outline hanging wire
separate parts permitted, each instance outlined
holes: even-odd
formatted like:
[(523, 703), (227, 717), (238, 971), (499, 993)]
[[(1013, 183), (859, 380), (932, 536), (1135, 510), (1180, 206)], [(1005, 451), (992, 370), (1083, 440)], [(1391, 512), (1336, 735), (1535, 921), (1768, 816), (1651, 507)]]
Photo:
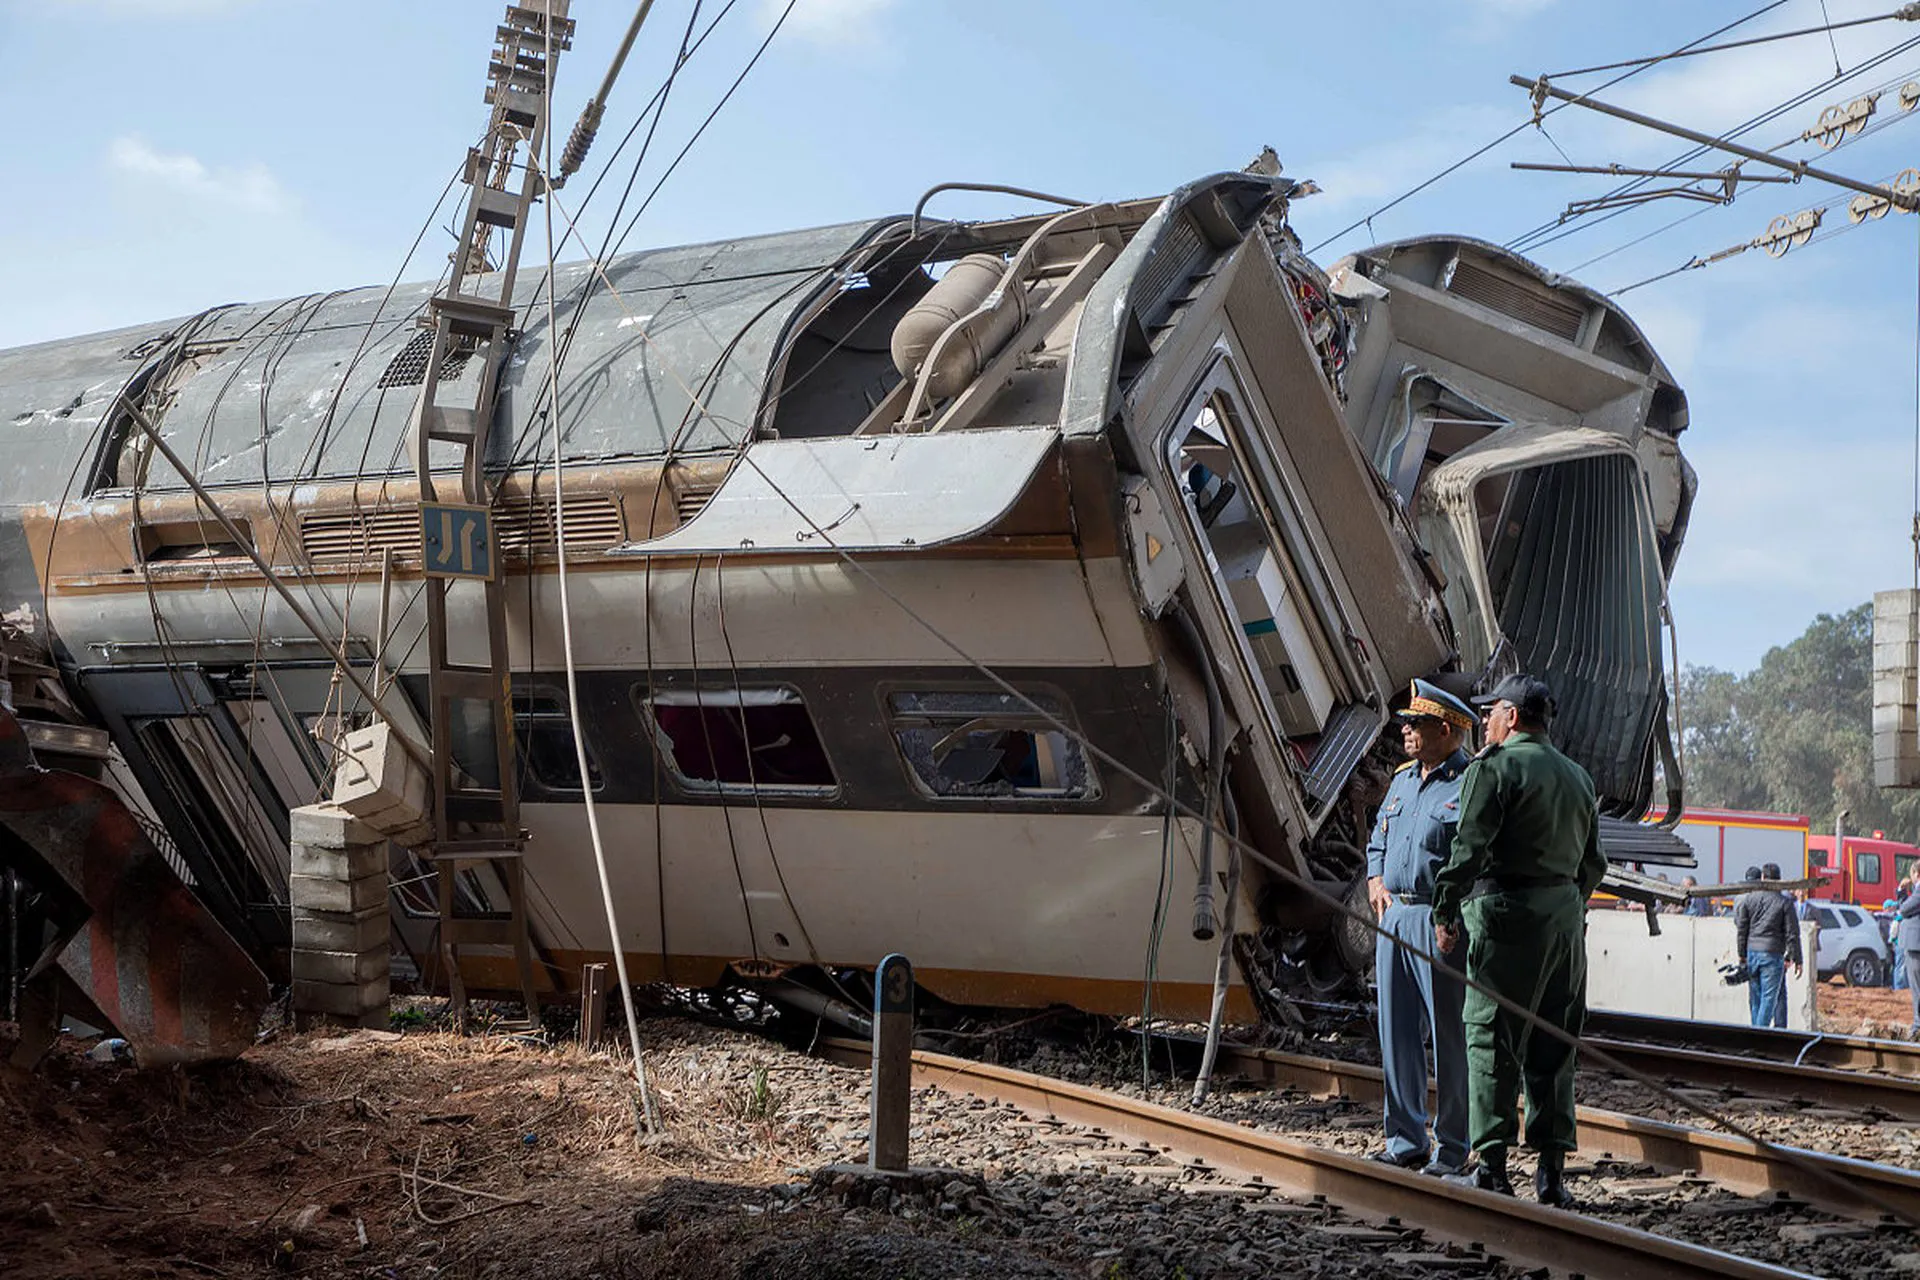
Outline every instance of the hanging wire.
[[(591, 766), (582, 729), (572, 631), (565, 529), (563, 446), (558, 409), (559, 348), (549, 342), (548, 376), (554, 411), (549, 417), (554, 439), (553, 475), (556, 552), (560, 617), (569, 712), (585, 812), (622, 999), (635, 1078), (648, 1131), (658, 1133), (661, 1124), (648, 1084), (639, 1036), (635, 1006), (595, 800)], [(551, 198), (544, 201), (547, 263), (546, 306), (549, 335), (554, 329), (556, 310), (554, 260), (555, 246)], [(546, 0), (544, 88), (550, 109), (552, 80), (552, 0)], [(536, 158), (544, 180), (549, 177), (545, 145)]]
[[(1372, 219), (1417, 195), (1509, 140), (1535, 122), (1528, 118), (1407, 191), (1352, 222), (1309, 248), (1307, 252), (1312, 255), (1363, 225), (1371, 227)], [(1643, 62), (1591, 91), (1598, 93), (1645, 71), (1665, 60), (1683, 54), (1686, 50), (1755, 19), (1785, 4), (1789, 0), (1772, 0), (1772, 2), (1685, 45), (1671, 53)], [(1540, 119), (1552, 115), (1570, 104), (1560, 103), (1540, 112)]]

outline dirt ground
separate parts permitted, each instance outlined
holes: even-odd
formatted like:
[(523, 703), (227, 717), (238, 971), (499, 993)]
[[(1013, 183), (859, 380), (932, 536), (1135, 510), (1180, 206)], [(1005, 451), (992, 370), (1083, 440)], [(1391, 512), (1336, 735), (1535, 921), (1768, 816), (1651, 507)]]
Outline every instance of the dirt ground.
[(1907, 1039), (1912, 1021), (1912, 1004), (1910, 991), (1885, 988), (1866, 988), (1847, 986), (1839, 978), (1819, 985), (1816, 991), (1820, 1030), (1832, 1033)]
[[(0, 1277), (268, 1277), (607, 1277), (1049, 1276), (1071, 1274), (1028, 1243), (1000, 1239), (967, 1220), (902, 1222), (795, 1195), (819, 1161), (783, 1082), (794, 1058), (764, 1041), (669, 1019), (646, 1023), (650, 1073), (667, 1137), (641, 1140), (633, 1078), (615, 1058), (507, 1039), (408, 1031), (280, 1035), (233, 1064), (153, 1073), (89, 1061), (65, 1042), (35, 1074), (0, 1076), (0, 1260)], [(850, 1071), (844, 1090), (829, 1076), (823, 1089), (864, 1105), (863, 1079)], [(11, 1047), (11, 1028), (0, 1023), (0, 1062)]]

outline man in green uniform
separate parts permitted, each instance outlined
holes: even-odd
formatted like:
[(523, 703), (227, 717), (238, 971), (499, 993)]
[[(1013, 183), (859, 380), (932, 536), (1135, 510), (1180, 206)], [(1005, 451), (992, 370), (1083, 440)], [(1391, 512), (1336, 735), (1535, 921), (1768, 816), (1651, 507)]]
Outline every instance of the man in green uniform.
[[(1581, 1033), (1585, 1009), (1584, 909), (1607, 868), (1598, 844), (1595, 789), (1588, 773), (1547, 741), (1554, 702), (1545, 683), (1519, 674), (1505, 678), (1487, 695), (1473, 699), (1485, 712), (1487, 746), (1468, 768), (1461, 784), (1459, 821), (1449, 861), (1437, 874), (1432, 904), (1438, 946), (1450, 950), (1465, 923), (1468, 977), (1572, 1036)], [(1516, 1139), (1515, 1104), (1523, 1081), (1526, 1095), (1526, 1140), (1540, 1155), (1534, 1186), (1540, 1202), (1565, 1207), (1573, 1202), (1563, 1183), (1564, 1156), (1575, 1147), (1574, 1050), (1470, 987), (1465, 1002), (1471, 1142), (1480, 1162), (1459, 1180), (1487, 1190), (1513, 1194), (1506, 1170), (1508, 1149)]]

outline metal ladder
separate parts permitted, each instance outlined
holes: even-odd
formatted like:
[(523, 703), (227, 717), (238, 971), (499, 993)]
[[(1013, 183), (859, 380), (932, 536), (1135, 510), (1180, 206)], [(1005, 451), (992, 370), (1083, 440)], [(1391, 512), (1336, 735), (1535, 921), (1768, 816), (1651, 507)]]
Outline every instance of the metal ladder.
[[(447, 286), (428, 303), (433, 340), (411, 426), (420, 494), (428, 631), (427, 660), (433, 759), (431, 797), (433, 844), (422, 854), (438, 873), (439, 951), (447, 971), (454, 1021), (464, 1026), (468, 999), (459, 961), (463, 946), (511, 948), (529, 1026), (538, 1025), (539, 1013), (524, 872), (525, 836), (520, 823), (505, 588), (490, 518), (492, 498), (485, 471), (498, 379), (514, 330), (513, 288), (529, 212), (545, 188), (536, 156), (544, 158), (549, 121), (549, 58), (570, 46), (574, 23), (566, 17), (569, 0), (537, 6), (509, 5), (497, 30), (486, 97), (493, 113), (484, 143), (469, 151), (464, 176), (470, 189), (464, 224)], [(483, 660), (455, 661), (449, 650), (449, 594), (484, 593), (485, 653)], [(495, 786), (487, 786), (459, 768), (452, 750), (455, 722), (490, 724)], [(485, 867), (506, 892), (506, 910), (464, 911), (456, 887), (461, 874)], [(480, 368), (469, 398), (462, 398), (451, 374), (467, 373), (469, 363)], [(456, 515), (461, 518), (461, 556), (448, 556), (447, 536)], [(441, 496), (444, 472), (458, 459), (458, 495)], [(486, 254), (496, 232), (506, 235), (506, 251), (496, 266)], [(461, 709), (484, 705), (485, 715), (461, 715)], [(482, 548), (467, 544), (476, 534), (486, 539)], [(484, 771), (484, 762), (468, 760), (471, 770)]]

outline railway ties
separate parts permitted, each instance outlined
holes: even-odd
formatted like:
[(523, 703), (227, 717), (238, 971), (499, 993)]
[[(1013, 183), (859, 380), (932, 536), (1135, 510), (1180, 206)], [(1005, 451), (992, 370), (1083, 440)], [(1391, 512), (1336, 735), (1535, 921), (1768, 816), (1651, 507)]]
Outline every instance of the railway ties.
[(1895, 1077), (1920, 1080), (1920, 1044), (1886, 1039), (1665, 1018), (1617, 1012), (1588, 1011), (1585, 1034), (1612, 1042), (1639, 1041), (1839, 1070), (1872, 1072)]
[[(1161, 1185), (1185, 1200), (1215, 1201), (1231, 1212), (1221, 1232), (1196, 1246), (1205, 1258), (1226, 1261), (1228, 1250), (1255, 1251), (1320, 1240), (1328, 1250), (1365, 1249), (1382, 1276), (1459, 1272), (1513, 1275), (1517, 1266), (1594, 1276), (1673, 1277), (1687, 1276), (1782, 1277), (1809, 1273), (1641, 1228), (1631, 1222), (1651, 1199), (1691, 1200), (1726, 1194), (1700, 1178), (1676, 1179), (1663, 1191), (1650, 1167), (1626, 1165), (1587, 1171), (1605, 1179), (1608, 1214), (1564, 1212), (1443, 1182), (1267, 1130), (1251, 1119), (1202, 1115), (1088, 1086), (921, 1051), (914, 1055), (914, 1082), (1000, 1105), (1003, 1124), (1019, 1133), (1011, 1141), (1030, 1161), (1039, 1149), (1058, 1180), (1100, 1177)], [(1766, 1214), (1771, 1231), (1759, 1230), (1774, 1254), (1806, 1253), (1817, 1258), (1816, 1274), (1867, 1276), (1874, 1268), (1847, 1263), (1829, 1265), (1827, 1258), (1858, 1243), (1883, 1260), (1890, 1250), (1878, 1226), (1821, 1220), (1799, 1201), (1774, 1199), (1739, 1211), (1695, 1213), (1688, 1233), (1695, 1237), (1747, 1239), (1757, 1235), (1750, 1214)], [(840, 1062), (864, 1062), (865, 1046), (842, 1044), (825, 1049)], [(1778, 1230), (1812, 1228), (1806, 1241), (1775, 1238)], [(1651, 1209), (1677, 1220), (1678, 1202)], [(1063, 1227), (1071, 1210), (1056, 1210)]]
[[(1920, 1172), (1843, 1156), (1795, 1149), (1800, 1162), (1783, 1159), (1766, 1147), (1740, 1137), (1584, 1105), (1577, 1112), (1579, 1147), (1583, 1154), (1602, 1153), (1616, 1161), (1697, 1176), (1747, 1196), (1785, 1195), (1837, 1214), (1876, 1219), (1882, 1211), (1874, 1197), (1920, 1221)], [(1226, 1053), (1226, 1068), (1245, 1079), (1316, 1095), (1377, 1104), (1382, 1094), (1381, 1070), (1371, 1066), (1242, 1047)], [(1806, 1164), (1825, 1171), (1830, 1178), (1808, 1172)], [(1869, 1194), (1848, 1193), (1849, 1186)]]

